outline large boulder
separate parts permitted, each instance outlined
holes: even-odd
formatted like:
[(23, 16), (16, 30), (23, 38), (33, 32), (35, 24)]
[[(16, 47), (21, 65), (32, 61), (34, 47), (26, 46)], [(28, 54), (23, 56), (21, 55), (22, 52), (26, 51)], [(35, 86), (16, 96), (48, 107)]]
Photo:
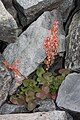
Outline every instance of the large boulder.
[(30, 0), (32, 1), (26, 0), (13, 0), (14, 7), (15, 7), (18, 13), (18, 16), (21, 23), (23, 27), (27, 26), (28, 25), (34, 21), (36, 19), (44, 12), (49, 10), (53, 10), (54, 9), (59, 8), (60, 13), (61, 12), (63, 19), (64, 23), (65, 22), (70, 12), (74, 7), (73, 2), (73, 0)]
[(10, 14), (9, 12), (8, 14), (8, 12), (5, 8), (2, 2), (1, 1), (1, 0), (0, 1), (0, 40), (5, 41), (9, 43), (16, 41), (17, 35), (18, 35), (18, 31), (17, 28), (18, 28), (15, 20), (14, 19)]
[(2, 56), (1, 54), (0, 57), (0, 106), (6, 101), (9, 91), (12, 80), (10, 73), (6, 67), (4, 66), (3, 62), (5, 61), (3, 57)]
[(5, 58), (9, 64), (14, 64), (16, 60), (20, 61), (16, 64), (15, 64), (22, 75), (26, 77), (32, 73), (34, 71), (35, 71), (38, 66), (43, 62), (46, 57), (45, 51), (44, 48), (44, 41), (46, 37), (50, 36), (51, 32), (50, 29), (51, 29), (53, 24), (55, 20), (58, 20), (59, 22), (58, 36), (59, 38), (59, 47), (58, 52), (64, 52), (65, 50), (65, 35), (62, 27), (60, 14), (59, 14), (57, 10), (55, 10), (51, 12), (46, 12), (42, 15), (33, 23), (29, 26), (27, 30), (23, 32), (15, 43), (12, 43), (8, 46), (7, 47), (4, 51), (3, 54)]
[(57, 98), (56, 102), (58, 106), (59, 107), (63, 109), (64, 107), (64, 109), (78, 113), (80, 113), (80, 74), (74, 73), (72, 73), (68, 75), (65, 79), (61, 85), (59, 89)]
[(70, 68), (74, 70), (75, 69), (76, 69), (80, 68), (80, 11), (76, 13), (73, 18), (71, 24), (69, 28), (69, 32), (66, 38), (66, 59), (65, 61), (66, 65), (65, 63), (66, 68)]
[(4, 115), (0, 115), (0, 120), (10, 120), (14, 118), (14, 120), (73, 120), (71, 116), (69, 116), (69, 119), (66, 113), (64, 112), (66, 111), (54, 111), (52, 112), (42, 112), (34, 113), (30, 114), (32, 113), (28, 114), (18, 114)]
[(18, 13), (18, 16), (22, 26), (24, 27), (30, 24), (35, 20), (44, 12), (50, 10), (52, 10), (59, 7), (59, 6), (62, 2), (64, 0), (30, 0), (32, 1), (28, 0), (13, 0), (13, 4), (16, 9)]

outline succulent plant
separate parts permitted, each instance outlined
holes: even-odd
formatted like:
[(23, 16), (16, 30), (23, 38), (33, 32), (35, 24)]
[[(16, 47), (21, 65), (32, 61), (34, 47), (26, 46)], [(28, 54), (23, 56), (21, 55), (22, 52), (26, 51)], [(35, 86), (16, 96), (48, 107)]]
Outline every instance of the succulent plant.
[(50, 72), (44, 70), (43, 67), (38, 67), (38, 69), (36, 71), (36, 75), (35, 79), (28, 79), (30, 78), (23, 80), (23, 83), (20, 89), (19, 90), (18, 94), (14, 95), (10, 98), (10, 101), (14, 104), (25, 104), (28, 110), (31, 111), (35, 108), (37, 104), (37, 100), (43, 100), (50, 97), (51, 96), (52, 96), (51, 98), (55, 99), (56, 92), (57, 92), (60, 85), (64, 79), (64, 76), (60, 75), (59, 76), (55, 76)]

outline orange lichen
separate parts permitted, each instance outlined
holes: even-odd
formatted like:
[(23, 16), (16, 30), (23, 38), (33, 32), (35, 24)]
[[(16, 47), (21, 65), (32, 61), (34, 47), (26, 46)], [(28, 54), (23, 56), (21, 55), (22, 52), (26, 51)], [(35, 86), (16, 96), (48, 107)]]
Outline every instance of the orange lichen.
[(49, 68), (54, 62), (55, 57), (58, 53), (58, 44), (59, 46), (58, 41), (58, 22), (59, 21), (55, 20), (51, 30), (51, 35), (45, 39), (44, 43), (44, 47), (47, 57), (45, 61), (46, 66), (46, 70), (50, 69)]

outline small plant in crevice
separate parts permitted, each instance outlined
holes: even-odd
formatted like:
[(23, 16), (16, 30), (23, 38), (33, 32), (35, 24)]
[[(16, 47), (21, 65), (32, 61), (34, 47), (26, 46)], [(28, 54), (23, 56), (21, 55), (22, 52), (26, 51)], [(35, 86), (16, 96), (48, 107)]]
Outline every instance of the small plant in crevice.
[(33, 79), (28, 78), (28, 79), (23, 80), (23, 83), (17, 94), (14, 95), (10, 97), (10, 101), (14, 104), (25, 105), (28, 110), (31, 111), (37, 106), (37, 101), (46, 99), (47, 98), (55, 99), (55, 97), (57, 93), (59, 87), (62, 82), (63, 81), (65, 77), (64, 75), (60, 75), (56, 76), (57, 75), (53, 74), (52, 73), (47, 71), (47, 72), (42, 68), (44, 67), (38, 67), (37, 71), (36, 69), (36, 74), (33, 78)]
[(20, 84), (23, 82), (18, 80), (22, 77), (25, 79), (27, 78), (20, 72), (20, 71), (17, 66), (18, 66), (19, 63), (20, 65), (20, 60), (17, 60), (17, 59), (11, 64), (10, 64), (5, 60), (4, 59), (3, 63), (7, 69), (8, 69), (14, 73), (14, 77), (15, 77), (17, 83)]

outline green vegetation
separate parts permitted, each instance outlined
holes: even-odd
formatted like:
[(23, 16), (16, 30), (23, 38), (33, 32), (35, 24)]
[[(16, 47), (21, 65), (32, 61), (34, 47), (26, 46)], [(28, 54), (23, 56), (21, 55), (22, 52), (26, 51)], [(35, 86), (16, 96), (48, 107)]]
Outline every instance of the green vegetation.
[[(56, 94), (57, 94), (58, 89), (60, 85), (65, 78), (65, 74), (62, 73), (62, 75), (60, 70), (60, 74), (58, 75), (50, 73), (52, 72), (47, 72), (42, 68), (44, 67), (39, 67), (36, 71), (36, 75), (34, 75), (33, 79), (27, 79), (23, 80), (23, 83), (18, 92), (16, 95), (11, 96), (10, 101), (14, 104), (26, 105), (27, 109), (30, 111), (32, 111), (36, 106), (38, 100), (43, 100), (47, 98), (55, 99)], [(62, 72), (66, 73), (64, 71), (66, 70), (62, 71)]]

